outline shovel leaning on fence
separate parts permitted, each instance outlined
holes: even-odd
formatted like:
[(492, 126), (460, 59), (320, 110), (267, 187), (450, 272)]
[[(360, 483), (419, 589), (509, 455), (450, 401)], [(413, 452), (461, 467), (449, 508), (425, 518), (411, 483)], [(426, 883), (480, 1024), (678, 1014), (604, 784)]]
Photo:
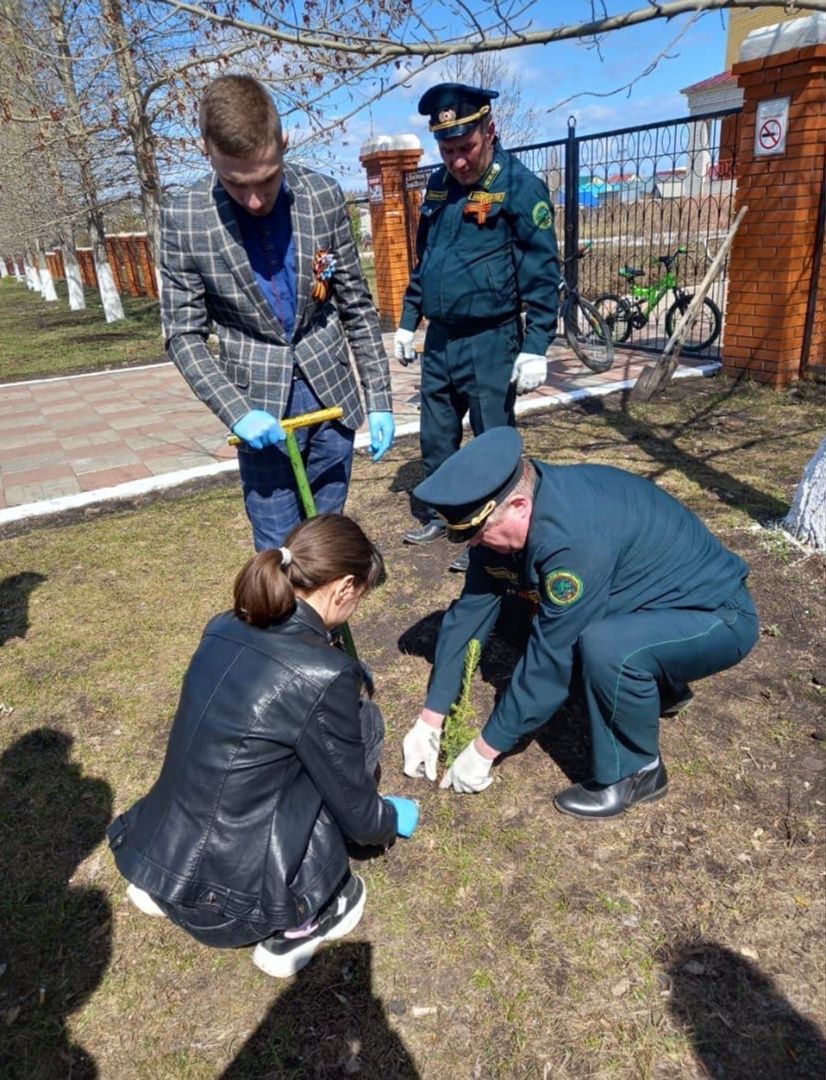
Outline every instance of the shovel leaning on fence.
[[(332, 407), (281, 420), (280, 424), (286, 435), (286, 447), (305, 514), (308, 519), (317, 515), (315, 503), (307, 477), (302, 456), (295, 434), (296, 429), (339, 419), (343, 416), (343, 409), (339, 407)], [(346, 651), (353, 659), (359, 660), (348, 623), (343, 623), (339, 629), (342, 641)], [(244, 442), (237, 435), (230, 435), (227, 440), (229, 445), (238, 446)]]

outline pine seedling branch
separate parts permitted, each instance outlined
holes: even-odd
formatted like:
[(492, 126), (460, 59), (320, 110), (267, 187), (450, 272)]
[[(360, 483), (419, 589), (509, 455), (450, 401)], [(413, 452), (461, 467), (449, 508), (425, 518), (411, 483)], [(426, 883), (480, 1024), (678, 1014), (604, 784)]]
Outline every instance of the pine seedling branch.
[(445, 766), (449, 768), (460, 753), (479, 732), (471, 696), (473, 676), (480, 662), (482, 649), (480, 641), (476, 639), (470, 639), (465, 655), (461, 691), (458, 700), (451, 706), (445, 722), (441, 745), (441, 749)]

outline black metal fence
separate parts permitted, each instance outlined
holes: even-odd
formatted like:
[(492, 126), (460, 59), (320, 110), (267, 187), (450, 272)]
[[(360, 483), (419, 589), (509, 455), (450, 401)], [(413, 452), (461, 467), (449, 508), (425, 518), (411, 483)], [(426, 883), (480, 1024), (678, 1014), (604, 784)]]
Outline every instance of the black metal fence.
[[(653, 288), (664, 274), (658, 257), (685, 249), (676, 260), (674, 272), (679, 285), (690, 292), (702, 279), (734, 215), (740, 110), (704, 114), (653, 124), (579, 136), (572, 118), (566, 139), (514, 148), (512, 152), (547, 183), (556, 214), (556, 231), (564, 257), (565, 277), (590, 299), (609, 292), (629, 296), (630, 283), (618, 273), (626, 265), (646, 272), (636, 279), (638, 286)], [(634, 330), (625, 345), (659, 352), (666, 345), (665, 314), (674, 296), (668, 294), (652, 307), (645, 325)], [(435, 165), (406, 173), (408, 255), (413, 266), (420, 195)], [(727, 278), (726, 263), (710, 294), (724, 315)], [(722, 334), (702, 354), (707, 357), (719, 357)], [(586, 257), (577, 260), (576, 253), (587, 244)]]

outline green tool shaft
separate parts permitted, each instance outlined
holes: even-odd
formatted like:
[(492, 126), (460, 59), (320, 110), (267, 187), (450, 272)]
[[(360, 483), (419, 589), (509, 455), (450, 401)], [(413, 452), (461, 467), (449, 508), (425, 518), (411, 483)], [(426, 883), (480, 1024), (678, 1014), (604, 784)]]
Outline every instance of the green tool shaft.
[[(311, 489), (307, 477), (301, 452), (294, 432), (297, 428), (311, 426), (325, 421), (341, 419), (344, 410), (340, 407), (333, 407), (282, 420), (281, 425), (285, 433), (285, 442), (303, 508), (307, 519), (318, 515)], [(353, 659), (359, 660), (349, 625), (345, 623), (338, 629), (346, 651)], [(243, 442), (237, 435), (230, 435), (227, 441), (230, 445), (238, 446)]]
[(300, 449), (294, 432), (291, 430), (286, 432), (286, 445), (301, 500), (305, 513), (308, 518), (316, 516), (317, 512), (307, 477)]
[[(318, 515), (311, 489), (307, 478), (303, 460), (297, 440), (293, 430), (286, 430), (286, 446), (301, 500), (306, 515), (309, 519)], [(344, 623), (339, 627), (339, 632), (346, 651), (354, 660), (359, 660), (353, 638), (348, 624)]]

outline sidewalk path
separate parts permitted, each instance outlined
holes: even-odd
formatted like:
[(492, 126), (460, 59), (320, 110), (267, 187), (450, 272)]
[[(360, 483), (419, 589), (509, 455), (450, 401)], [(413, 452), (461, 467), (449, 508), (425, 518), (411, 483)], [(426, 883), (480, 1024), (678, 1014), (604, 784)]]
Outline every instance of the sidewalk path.
[[(236, 468), (236, 451), (226, 445), (227, 430), (194, 395), (171, 363), (163, 363), (100, 373), (0, 384), (0, 524), (109, 500), (128, 497)], [(609, 393), (631, 384), (651, 355), (621, 351), (611, 371), (598, 376), (582, 366), (564, 345), (553, 345), (548, 382), (538, 390), (517, 400), (519, 413), (589, 396)], [(397, 434), (418, 432), (419, 363), (406, 368), (390, 359)], [(678, 377), (702, 374), (720, 365), (690, 362), (678, 370)], [(356, 445), (367, 444), (367, 429), (361, 429)], [(384, 343), (391, 355), (393, 334), (386, 334)]]

